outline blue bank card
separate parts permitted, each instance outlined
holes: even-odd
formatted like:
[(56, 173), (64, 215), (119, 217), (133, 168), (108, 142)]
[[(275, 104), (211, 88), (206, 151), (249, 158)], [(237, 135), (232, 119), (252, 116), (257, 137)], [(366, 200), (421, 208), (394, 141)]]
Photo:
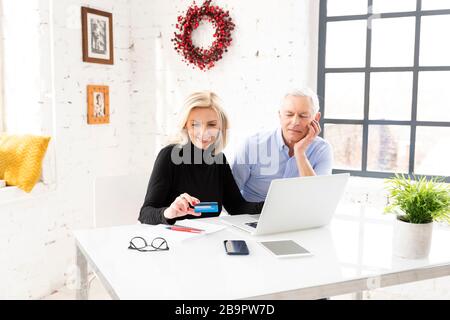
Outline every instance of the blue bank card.
[(200, 202), (200, 203), (194, 206), (194, 212), (197, 213), (218, 213), (219, 209), (218, 202)]

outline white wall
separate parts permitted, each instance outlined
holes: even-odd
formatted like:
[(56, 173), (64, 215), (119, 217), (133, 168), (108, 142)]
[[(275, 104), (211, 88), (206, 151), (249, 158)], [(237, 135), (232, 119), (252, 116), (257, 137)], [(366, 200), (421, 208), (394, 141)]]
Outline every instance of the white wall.
[[(130, 128), (129, 114), (131, 109), (130, 96), (130, 8), (128, 0), (98, 0), (94, 1), (62, 0), (5, 0), (5, 16), (19, 12), (32, 19), (10, 20), (9, 35), (17, 36), (23, 41), (13, 42), (17, 47), (12, 46), (13, 40), (6, 37), (7, 69), (5, 75), (7, 86), (6, 110), (8, 118), (8, 129), (12, 132), (32, 132), (52, 135), (52, 147), (55, 153), (56, 179), (53, 187), (9, 203), (0, 203), (0, 276), (0, 298), (38, 298), (50, 293), (64, 284), (73, 264), (74, 256), (74, 244), (70, 230), (93, 226), (93, 189), (95, 178), (99, 176), (127, 174), (129, 170)], [(82, 62), (81, 36), (81, 5), (87, 5), (114, 13), (115, 45), (115, 66), (87, 64)], [(88, 126), (86, 116), (86, 84), (108, 84), (111, 91), (111, 124), (103, 126)], [(29, 127), (22, 119), (30, 120)]]
[[(290, 88), (305, 86), (316, 88), (318, 30), (318, 0), (306, 0), (260, 1), (218, 0), (213, 3), (230, 11), (236, 25), (230, 50), (214, 68), (206, 72), (186, 65), (174, 49), (171, 41), (177, 20), (177, 16), (186, 10), (190, 3), (182, 0), (163, 1), (132, 0), (131, 4), (132, 14), (133, 65), (132, 90), (132, 131), (133, 135), (132, 152), (132, 167), (139, 172), (147, 169), (164, 142), (164, 135), (168, 134), (185, 97), (191, 93), (200, 90), (213, 90), (221, 97), (231, 121), (231, 142), (227, 150), (229, 154), (240, 138), (260, 129), (275, 127), (278, 123), (278, 107), (283, 96)], [(148, 142), (156, 139), (157, 144), (153, 145)]]
[[(6, 107), (10, 131), (51, 134), (55, 160), (56, 175), (54, 187), (10, 203), (0, 203), (0, 298), (39, 298), (61, 287), (73, 269), (74, 245), (71, 230), (93, 226), (93, 184), (97, 176), (150, 172), (156, 154), (161, 147), (184, 97), (195, 90), (211, 89), (217, 92), (222, 98), (232, 120), (234, 132), (243, 134), (275, 125), (278, 102), (288, 88), (306, 84), (315, 87), (318, 1), (306, 0), (267, 1), (262, 6), (260, 1), (215, 1), (217, 5), (230, 9), (237, 26), (233, 46), (212, 71), (204, 72), (187, 67), (174, 50), (170, 41), (178, 13), (188, 7), (187, 1), (105, 0), (4, 0), (11, 11), (19, 9), (32, 18), (20, 23), (10, 21), (10, 32), (16, 32), (32, 42), (23, 41), (19, 52), (7, 39), (8, 69), (5, 76), (10, 82)], [(115, 66), (82, 63), (80, 12), (82, 4), (114, 13)], [(88, 126), (86, 116), (86, 84), (110, 84), (112, 123), (106, 126)], [(21, 121), (25, 114), (29, 124)], [(26, 91), (18, 90), (21, 83)]]

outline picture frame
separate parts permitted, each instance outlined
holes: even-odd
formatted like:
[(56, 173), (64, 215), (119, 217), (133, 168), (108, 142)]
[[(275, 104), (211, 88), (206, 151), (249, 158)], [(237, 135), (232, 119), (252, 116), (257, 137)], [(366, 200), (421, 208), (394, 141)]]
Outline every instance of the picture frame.
[(109, 90), (109, 86), (99, 85), (87, 85), (88, 107), (88, 117), (87, 115), (88, 124), (93, 125), (106, 124), (110, 124), (110, 105)]
[(82, 31), (83, 53), (83, 61), (85, 62), (102, 64), (113, 65), (114, 63), (114, 45), (113, 22), (113, 18), (112, 13), (102, 11), (86, 7), (82, 7)]

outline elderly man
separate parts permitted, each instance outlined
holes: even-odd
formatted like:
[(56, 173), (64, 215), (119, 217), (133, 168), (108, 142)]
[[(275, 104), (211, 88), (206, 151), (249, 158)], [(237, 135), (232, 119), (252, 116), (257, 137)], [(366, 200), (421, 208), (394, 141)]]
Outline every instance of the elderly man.
[(321, 128), (319, 122), (321, 116), (319, 102), (317, 95), (309, 89), (291, 91), (285, 96), (281, 107), (279, 111), (280, 127), (272, 131), (259, 133), (248, 138), (238, 151), (232, 165), (233, 175), (246, 201), (256, 202), (265, 201), (271, 181), (276, 179), (322, 175), (328, 175), (332, 173), (333, 154), (330, 144), (320, 137)]

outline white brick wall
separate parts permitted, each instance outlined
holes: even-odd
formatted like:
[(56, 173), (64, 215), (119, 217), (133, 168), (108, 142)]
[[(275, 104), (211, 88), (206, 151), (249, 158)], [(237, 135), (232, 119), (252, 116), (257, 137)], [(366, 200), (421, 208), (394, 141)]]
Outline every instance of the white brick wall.
[[(8, 90), (7, 109), (11, 131), (51, 134), (56, 166), (56, 189), (23, 198), (19, 201), (0, 205), (0, 250), (2, 254), (0, 258), (0, 298), (36, 298), (46, 295), (63, 285), (73, 263), (74, 254), (71, 230), (93, 226), (93, 185), (96, 176), (149, 172), (156, 154), (163, 144), (183, 98), (194, 90), (212, 89), (221, 96), (233, 121), (234, 132), (253, 132), (261, 127), (276, 124), (276, 109), (281, 96), (290, 87), (304, 85), (315, 86), (316, 54), (316, 30), (308, 27), (317, 16), (316, 1), (284, 1), (284, 6), (273, 0), (262, 5), (259, 1), (215, 1), (231, 11), (237, 25), (233, 47), (216, 68), (207, 73), (187, 67), (173, 49), (170, 40), (178, 14), (187, 8), (186, 1), (102, 0), (5, 0), (13, 11), (19, 7), (33, 18), (18, 26), (34, 45), (24, 41), (22, 50), (15, 53), (13, 46), (9, 47), (9, 62), (15, 64), (6, 74), (12, 87), (22, 84), (26, 91)], [(114, 13), (115, 65), (110, 66), (82, 63), (80, 12), (82, 4)], [(110, 84), (111, 94), (111, 124), (107, 126), (87, 126), (86, 121), (86, 84)], [(21, 120), (24, 114), (30, 124), (24, 126)], [(16, 25), (10, 25), (17, 32)]]
[[(150, 2), (145, 0), (132, 0), (132, 22), (133, 60), (137, 62), (132, 65), (132, 121), (133, 125), (132, 166), (137, 171), (147, 170), (164, 141), (164, 135), (168, 134), (185, 97), (194, 91), (203, 90), (213, 90), (221, 97), (231, 120), (231, 142), (227, 151), (232, 154), (233, 146), (245, 136), (262, 128), (270, 128), (277, 125), (279, 102), (286, 91), (293, 87), (310, 86), (316, 88), (318, 26), (318, 0), (290, 1), (259, 1), (217, 0), (213, 2), (230, 11), (236, 25), (231, 48), (211, 71), (203, 72), (185, 64), (173, 48), (172, 39), (178, 16), (186, 10), (190, 3), (182, 0), (155, 0)], [(156, 138), (157, 144), (148, 144)]]
[[(67, 0), (6, 0), (5, 10), (20, 10), (21, 14), (30, 15), (33, 20), (19, 19), (20, 25), (14, 22), (9, 34), (25, 34), (21, 48), (8, 47), (6, 82), (17, 90), (7, 90), (6, 109), (9, 113), (8, 126), (11, 132), (29, 132), (51, 134), (56, 164), (56, 189), (23, 198), (19, 201), (0, 205), (0, 275), (0, 298), (39, 298), (52, 292), (63, 285), (74, 259), (74, 245), (70, 230), (93, 226), (93, 191), (94, 181), (97, 176), (124, 175), (129, 172), (130, 128), (130, 83), (131, 79), (130, 44), (130, 4), (128, 0), (105, 0), (89, 1)], [(81, 8), (82, 4), (114, 13), (115, 66), (108, 66), (82, 63), (81, 42)], [(87, 84), (105, 84), (110, 86), (111, 102), (111, 124), (104, 126), (88, 126), (86, 116), (86, 88)], [(31, 121), (31, 127), (23, 125), (23, 118)], [(53, 29), (53, 39), (49, 36)], [(27, 42), (28, 37), (35, 42)]]

